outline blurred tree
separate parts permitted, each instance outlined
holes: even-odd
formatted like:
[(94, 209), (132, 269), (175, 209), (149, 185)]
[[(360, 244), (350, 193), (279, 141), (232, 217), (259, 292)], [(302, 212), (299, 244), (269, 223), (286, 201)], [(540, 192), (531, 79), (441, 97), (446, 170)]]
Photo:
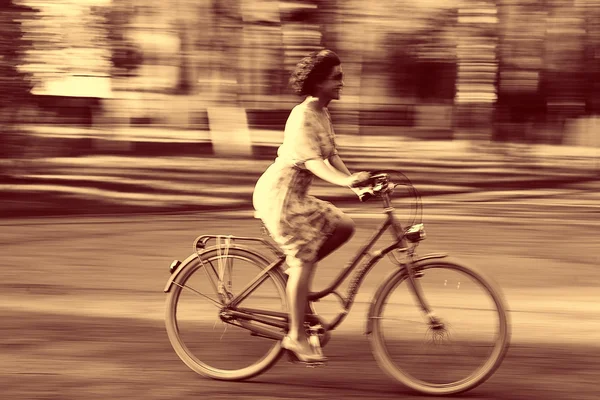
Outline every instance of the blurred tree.
[(600, 114), (600, 0), (591, 0), (584, 6), (585, 24), (586, 35), (585, 44), (585, 62), (584, 69), (586, 77), (584, 78), (585, 86), (586, 109), (588, 114), (592, 115), (596, 115)]
[(30, 41), (25, 39), (21, 21), (28, 18), (33, 18), (36, 9), (25, 6), (13, 0), (0, 0), (0, 88), (0, 125), (3, 131), (10, 129), (10, 125), (14, 122), (15, 115), (14, 110), (31, 102), (31, 93), (32, 85), (31, 74), (24, 72), (20, 69), (24, 62), (25, 53), (31, 45)]
[(297, 63), (305, 56), (312, 51), (322, 48), (323, 44), (322, 39), (321, 19), (319, 13), (319, 0), (308, 0), (303, 2), (297, 2), (283, 1), (280, 3), (281, 15), (281, 20), (283, 32), (284, 60), (284, 69), (287, 73), (286, 80)]
[(242, 32), (243, 24), (240, 0), (211, 0), (210, 9), (212, 21), (211, 44), (212, 50), (214, 57), (214, 62), (211, 66), (213, 93), (216, 99), (219, 99), (225, 103), (237, 104), (238, 100), (238, 84), (241, 80), (239, 76), (240, 72), (239, 61), (240, 44), (243, 40), (243, 36)]
[(454, 33), (457, 14), (456, 9), (443, 9), (432, 13), (425, 18), (421, 19), (421, 27), (411, 33), (399, 32), (388, 32), (383, 43), (384, 47), (389, 49), (388, 56), (382, 71), (377, 71), (390, 77), (394, 95), (399, 97), (414, 98), (420, 101), (452, 101), (455, 95), (456, 87), (456, 75), (457, 71)]
[(544, 62), (545, 88), (545, 96), (547, 107), (547, 120), (552, 126), (546, 126), (547, 134), (542, 138), (561, 144), (567, 131), (567, 122), (581, 117), (585, 112), (585, 88), (589, 83), (585, 81), (584, 67), (585, 63), (585, 25), (581, 7), (577, 6), (573, 0), (567, 1), (554, 1), (550, 0), (548, 9), (548, 21), (546, 31), (546, 42)]
[(192, 73), (193, 67), (193, 62), (192, 58), (193, 52), (193, 42), (191, 39), (191, 29), (186, 18), (178, 18), (175, 22), (177, 34), (180, 43), (179, 66), (178, 71), (177, 84), (174, 90), (174, 94), (184, 95), (188, 95), (193, 93), (195, 85), (194, 85)]
[[(184, 95), (189, 95), (195, 93), (196, 87), (195, 54), (197, 50), (196, 45), (198, 33), (197, 28), (202, 25), (199, 21), (199, 14), (200, 10), (197, 1), (191, 0), (178, 0), (172, 3), (172, 29), (176, 34), (179, 43), (177, 81), (176, 85), (173, 89), (175, 94)], [(202, 26), (202, 30), (206, 30), (206, 26)]]
[(143, 55), (140, 47), (125, 37), (128, 24), (134, 15), (134, 9), (130, 7), (124, 7), (118, 4), (115, 7), (105, 8), (98, 11), (102, 16), (107, 32), (107, 37), (111, 52), (110, 60), (113, 67), (112, 76), (134, 76), (137, 69), (143, 64)]
[(495, 110), (493, 139), (500, 141), (524, 141), (532, 139), (531, 127), (537, 124), (545, 118), (546, 108), (544, 94), (544, 81), (543, 76), (546, 41), (546, 33), (548, 6), (545, 1), (541, 2), (533, 0), (497, 0), (499, 21), (499, 44), (497, 52), (499, 63), (497, 82), (497, 100)]
[(243, 40), (240, 51), (240, 68), (243, 80), (243, 93), (253, 102), (264, 96), (277, 95), (287, 92), (282, 73), (283, 57), (283, 34), (279, 4), (279, 0), (243, 0), (241, 4), (243, 23)]
[[(37, 10), (10, 0), (0, 0), (0, 133), (2, 137), (2, 144), (0, 148), (0, 158), (7, 159), (17, 158), (27, 147), (26, 136), (16, 132), (15, 124), (18, 120), (19, 111), (32, 102), (31, 90), (33, 85), (30, 74), (23, 72), (20, 68), (23, 64), (25, 53), (31, 44), (24, 37), (25, 33), (22, 28), (21, 21), (28, 18), (32, 18)], [(3, 163), (0, 170), (0, 174), (8, 173), (9, 166)]]

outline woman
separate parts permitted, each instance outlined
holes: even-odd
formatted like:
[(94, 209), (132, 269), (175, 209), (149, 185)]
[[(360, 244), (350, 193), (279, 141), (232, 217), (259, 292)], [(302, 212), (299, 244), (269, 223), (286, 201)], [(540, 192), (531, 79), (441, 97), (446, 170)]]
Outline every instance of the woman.
[(293, 108), (286, 123), (283, 142), (278, 151), (276, 160), (262, 175), (256, 185), (253, 197), (254, 208), (273, 238), (286, 254), (288, 280), (286, 288), (290, 318), (290, 329), (281, 346), (294, 353), (299, 360), (305, 362), (318, 362), (326, 359), (315, 352), (310, 345), (304, 329), (305, 310), (309, 288), (316, 262), (324, 258), (348, 240), (354, 234), (354, 224), (351, 219), (330, 203), (321, 200), (307, 194), (315, 175), (320, 178), (335, 185), (353, 187), (358, 183), (368, 180), (369, 174), (365, 172), (351, 174), (338, 155), (335, 144), (335, 137), (327, 107), (331, 100), (339, 99), (343, 85), (343, 74), (340, 60), (336, 54), (329, 50), (321, 50), (310, 54), (298, 63), (290, 79), (290, 85), (299, 96), (306, 96), (303, 102)]

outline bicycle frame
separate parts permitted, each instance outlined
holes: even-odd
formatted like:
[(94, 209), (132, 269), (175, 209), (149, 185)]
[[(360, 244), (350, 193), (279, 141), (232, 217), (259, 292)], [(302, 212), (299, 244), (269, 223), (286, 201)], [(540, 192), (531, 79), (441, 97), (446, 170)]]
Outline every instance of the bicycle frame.
[[(308, 333), (309, 343), (317, 352), (330, 341), (331, 334), (346, 318), (367, 275), (384, 256), (388, 255), (396, 267), (391, 270), (374, 293), (367, 312), (365, 332), (369, 337), (374, 357), (380, 367), (394, 379), (419, 392), (436, 395), (461, 393), (476, 387), (492, 375), (504, 358), (510, 339), (510, 324), (507, 306), (498, 287), (479, 271), (451, 259), (445, 261), (446, 254), (434, 253), (417, 256), (415, 250), (425, 235), (423, 224), (413, 222), (405, 228), (399, 223), (390, 204), (390, 194), (399, 184), (391, 182), (387, 173), (371, 174), (372, 185), (364, 192), (383, 199), (385, 218), (367, 241), (324, 289), (309, 293), (304, 309), (304, 324), (300, 327)], [(287, 258), (274, 242), (264, 238), (215, 235), (202, 235), (194, 243), (194, 253), (182, 262), (174, 260), (168, 270), (172, 273), (163, 291), (170, 292), (167, 297), (166, 326), (169, 339), (178, 356), (193, 370), (201, 375), (220, 380), (240, 380), (254, 377), (272, 366), (285, 351), (285, 342), (278, 342), (289, 332), (290, 320), (285, 304), (286, 275), (282, 267)], [(249, 365), (245, 363), (230, 369), (229, 364), (203, 362), (203, 356), (215, 355), (212, 349), (202, 355), (202, 360), (195, 355), (196, 348), (204, 349), (211, 339), (197, 341), (197, 337), (218, 330), (222, 340), (228, 326), (216, 329), (220, 318), (221, 323), (243, 328), (242, 334), (269, 339), (265, 354)], [(408, 335), (399, 348), (416, 344), (419, 348), (431, 343), (437, 350), (431, 355), (439, 359), (437, 349), (444, 341), (451, 345), (450, 352), (440, 367), (448, 366), (453, 369), (460, 364), (461, 375), (455, 378), (440, 380), (438, 368), (425, 365), (422, 357), (411, 357), (406, 369), (392, 358), (390, 340), (396, 341), (395, 334), (402, 331), (402, 325), (389, 326), (387, 322), (407, 321), (403, 314), (407, 305), (412, 303), (422, 310), (416, 312), (423, 319), (420, 323), (410, 316), (409, 321), (424, 324), (424, 341), (419, 345), (419, 335)], [(470, 364), (475, 366), (473, 373), (462, 368), (464, 363), (455, 358), (456, 350), (464, 346), (453, 341), (454, 325), (467, 321), (466, 330), (471, 331), (471, 323), (480, 320), (491, 322), (494, 332), (485, 331), (491, 342), (488, 347), (486, 338), (473, 335), (475, 345), (465, 345)], [(336, 295), (343, 307), (331, 322), (323, 320), (314, 310), (313, 303), (331, 294)], [(183, 289), (194, 299), (201, 297), (209, 301), (208, 315), (205, 302), (199, 308), (193, 303), (191, 309), (179, 306)], [(479, 307), (471, 296), (470, 284), (463, 285), (464, 276), (492, 300), (492, 304), (484, 302)], [(440, 307), (442, 313), (439, 319), (426, 302), (421, 285), (433, 294), (427, 298)], [(380, 248), (375, 247), (385, 232), (390, 230), (393, 237), (392, 243)], [(452, 286), (457, 289), (447, 299), (460, 298), (455, 306), (443, 300)], [(269, 248), (275, 256), (253, 246), (246, 246), (245, 242), (260, 243)], [(475, 311), (471, 317), (455, 317), (457, 310)], [(413, 366), (422, 366), (426, 375), (409, 372)], [(343, 283), (349, 279), (344, 298), (338, 291)], [(493, 311), (493, 319), (480, 317), (481, 311)], [(420, 201), (418, 193), (406, 177), (412, 194)], [(234, 278), (233, 263), (243, 276)], [(457, 273), (463, 277), (453, 278), (446, 275), (446, 271)], [(471, 358), (482, 356), (482, 362), (471, 363)], [(400, 286), (403, 298), (393, 297)], [(192, 338), (194, 346), (187, 348), (188, 337)], [(261, 292), (267, 286), (275, 293)], [(249, 277), (251, 281), (240, 289)], [(229, 343), (222, 343), (227, 351)], [(212, 238), (217, 243), (208, 245)], [(256, 309), (244, 307), (253, 304)], [(238, 345), (247, 346), (245, 340)]]
[[(406, 269), (409, 281), (424, 312), (429, 315), (429, 309), (414, 278), (414, 273), (411, 268), (414, 245), (409, 248), (402, 227), (393, 214), (394, 209), (390, 205), (389, 195), (385, 193), (382, 197), (386, 218), (374, 234), (328, 287), (316, 292), (311, 292), (308, 297), (308, 302), (314, 302), (331, 294), (337, 295), (342, 302), (343, 309), (331, 323), (323, 323), (316, 314), (307, 314), (307, 323), (321, 323), (326, 331), (334, 330), (347, 316), (363, 281), (366, 276), (380, 259), (395, 249), (408, 252), (408, 262), (399, 266)], [(285, 261), (285, 255), (279, 254), (278, 259), (273, 262), (252, 280), (238, 295), (234, 297), (226, 307), (225, 314), (233, 319), (248, 321), (254, 321), (282, 329), (287, 328), (288, 318), (287, 313), (237, 307), (268, 276), (269, 272), (278, 267)], [(391, 227), (395, 242), (386, 247), (371, 253), (370, 250), (381, 237)], [(258, 335), (280, 339), (283, 334), (256, 326), (242, 324), (241, 326), (252, 331)], [(349, 284), (345, 299), (337, 291), (338, 287), (348, 278), (353, 271), (355, 271)], [(368, 256), (370, 257), (361, 265), (361, 261)]]

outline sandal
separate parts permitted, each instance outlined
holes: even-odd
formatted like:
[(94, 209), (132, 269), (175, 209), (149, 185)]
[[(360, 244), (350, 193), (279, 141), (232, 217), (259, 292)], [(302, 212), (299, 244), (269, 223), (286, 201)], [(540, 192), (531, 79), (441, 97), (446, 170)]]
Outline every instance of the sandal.
[(281, 343), (281, 347), (288, 351), (292, 357), (293, 361), (298, 361), (304, 363), (310, 364), (323, 363), (327, 361), (327, 358), (323, 355), (312, 352), (310, 353), (306, 353), (298, 341), (292, 340), (289, 336), (285, 336)]

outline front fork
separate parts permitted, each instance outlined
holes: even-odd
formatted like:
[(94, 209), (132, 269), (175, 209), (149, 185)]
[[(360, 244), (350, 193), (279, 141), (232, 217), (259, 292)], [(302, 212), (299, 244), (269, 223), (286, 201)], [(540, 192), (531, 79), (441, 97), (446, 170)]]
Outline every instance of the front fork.
[[(432, 329), (443, 329), (443, 323), (435, 314), (427, 302), (420, 284), (418, 280), (424, 274), (420, 271), (417, 271), (414, 266), (415, 251), (419, 241), (425, 238), (421, 225), (417, 232), (413, 232), (409, 229), (409, 235), (418, 233), (413, 243), (409, 245), (401, 226), (398, 226), (392, 222), (392, 228), (395, 234), (398, 239), (399, 247), (406, 250), (406, 262), (402, 263), (398, 262), (399, 266), (404, 267), (408, 278), (409, 285), (419, 305), (430, 325)], [(386, 205), (385, 212), (392, 216), (393, 209), (389, 204), (389, 199)]]
[(414, 258), (414, 251), (416, 246), (412, 246), (408, 251), (407, 257), (408, 261), (404, 266), (407, 276), (407, 280), (411, 289), (417, 300), (417, 302), (429, 323), (432, 329), (442, 329), (443, 325), (442, 321), (437, 316), (426, 300), (418, 278), (424, 275), (422, 271), (416, 271), (413, 260)]

